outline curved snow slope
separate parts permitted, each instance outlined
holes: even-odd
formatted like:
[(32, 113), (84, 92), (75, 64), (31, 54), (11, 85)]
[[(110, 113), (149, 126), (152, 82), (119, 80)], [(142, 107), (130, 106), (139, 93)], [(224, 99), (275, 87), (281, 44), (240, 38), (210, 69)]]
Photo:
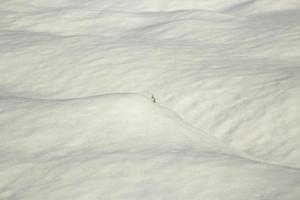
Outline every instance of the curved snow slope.
[[(245, 158), (241, 154), (227, 148), (211, 137), (197, 131), (186, 124), (174, 113), (155, 104), (149, 99), (133, 94), (111, 94), (86, 98), (63, 100), (44, 100), (17, 98), (8, 98), (1, 101), (2, 110), (1, 119), (2, 125), (0, 143), (1, 160), (0, 170), (2, 191), (0, 196), (4, 199), (96, 199), (100, 197), (106, 199), (119, 199), (124, 198), (137, 199), (176, 198), (183, 199), (187, 198), (196, 199), (202, 198), (217, 199), (224, 196), (228, 199), (240, 199), (246, 194), (250, 197), (261, 199), (294, 199), (295, 195), (300, 195), (300, 174), (298, 170), (254, 161)], [(14, 171), (7, 167), (14, 165)]]
[(176, 114), (153, 103), (153, 101), (144, 97), (133, 94), (120, 94), (122, 93), (75, 99), (61, 100), (43, 100), (13, 97), (9, 97), (1, 101), (2, 112), (1, 119), (1, 144), (0, 149), (9, 155), (14, 153), (29, 155), (42, 154), (46, 157), (48, 153), (53, 154), (62, 152), (67, 153), (74, 151), (87, 150), (106, 152), (128, 151), (133, 152), (137, 149), (141, 149), (149, 151), (166, 151), (195, 150), (214, 151), (221, 149), (220, 142), (211, 142), (215, 139), (200, 133), (182, 121)]
[[(0, 2), (0, 160), (0, 199), (153, 199), (276, 199), (299, 200), (300, 168), (300, 56), (300, 15), (299, 2), (295, 0), (279, 1), (264, 0), (248, 1), (225, 1), (221, 0), (199, 1), (147, 0), (143, 1), (131, 0), (60, 0), (5, 0)], [(126, 93), (139, 93), (148, 98)], [(153, 94), (157, 104), (150, 101)], [(113, 95), (102, 95), (108, 93), (118, 93)]]
[(2, 94), (6, 94), (43, 98), (76, 98), (114, 92), (136, 92), (148, 95), (155, 94), (160, 102), (178, 113), (186, 120), (195, 126), (218, 137), (227, 143), (260, 158), (286, 165), (300, 166), (300, 140), (298, 139), (300, 115), (299, 74), (299, 12), (273, 14), (241, 19), (219, 13), (198, 10), (150, 13), (130, 13), (103, 11), (73, 10), (47, 10), (42, 12), (24, 13), (16, 12), (8, 13), (0, 20), (5, 27), (1, 32), (1, 77), (0, 81)]

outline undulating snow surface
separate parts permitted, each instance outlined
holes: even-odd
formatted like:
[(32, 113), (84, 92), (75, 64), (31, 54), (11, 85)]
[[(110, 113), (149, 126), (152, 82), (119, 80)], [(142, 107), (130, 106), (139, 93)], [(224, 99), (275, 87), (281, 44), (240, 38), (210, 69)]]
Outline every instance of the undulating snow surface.
[(180, 200), (300, 200), (300, 2), (296, 0), (143, 0), (1, 0), (0, 6), (0, 200), (7, 200), (97, 200), (123, 199)]

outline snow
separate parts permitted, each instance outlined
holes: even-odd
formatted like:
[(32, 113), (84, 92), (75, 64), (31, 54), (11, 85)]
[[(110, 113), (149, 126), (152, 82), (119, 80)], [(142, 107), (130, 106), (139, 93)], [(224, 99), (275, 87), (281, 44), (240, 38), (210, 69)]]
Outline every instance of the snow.
[(300, 200), (300, 69), (300, 2), (295, 0), (276, 1), (266, 0), (225, 1), (217, 0), (204, 1), (190, 0), (183, 1), (171, 0), (88, 0), (5, 0), (0, 2), (0, 200), (31, 199), (71, 200), (78, 199), (181, 199), (238, 200), (242, 199), (275, 200)]

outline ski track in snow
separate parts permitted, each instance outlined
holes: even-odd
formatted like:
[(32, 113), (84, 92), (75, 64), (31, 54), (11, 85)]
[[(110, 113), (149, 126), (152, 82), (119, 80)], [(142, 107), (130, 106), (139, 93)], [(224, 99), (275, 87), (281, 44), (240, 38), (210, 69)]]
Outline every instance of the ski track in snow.
[(185, 199), (235, 200), (246, 199), (298, 200), (300, 196), (300, 69), (300, 3), (296, 0), (280, 1), (260, 0), (227, 1), (215, 0), (210, 1), (130, 0), (53, 0), (3, 0), (0, 5), (0, 200), (29, 199)]

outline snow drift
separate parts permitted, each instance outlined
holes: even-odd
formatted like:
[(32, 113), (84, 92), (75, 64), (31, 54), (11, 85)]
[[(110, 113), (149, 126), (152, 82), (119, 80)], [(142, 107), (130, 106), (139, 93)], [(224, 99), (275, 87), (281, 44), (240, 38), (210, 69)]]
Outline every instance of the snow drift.
[(209, 139), (209, 136), (202, 135), (185, 123), (174, 113), (153, 103), (150, 99), (134, 94), (110, 94), (85, 98), (62, 100), (44, 100), (20, 98), (9, 98), (2, 102), (2, 106), (6, 109), (2, 111), (8, 114), (3, 116), (2, 121), (1, 133), (10, 133), (1, 135), (1, 151), (9, 154), (18, 153), (28, 155), (32, 155), (43, 152), (43, 156), (46, 156), (48, 152), (52, 154), (58, 151), (72, 152), (87, 148), (94, 150), (107, 151), (133, 150), (138, 147), (150, 151), (164, 151), (172, 150), (173, 145), (179, 151), (186, 148), (200, 148), (205, 145), (205, 150), (214, 149), (221, 145), (217, 141), (210, 144), (213, 139)]
[[(300, 177), (298, 170), (286, 168), (249, 159), (241, 153), (227, 147), (211, 137), (194, 129), (184, 122), (174, 113), (155, 104), (149, 99), (133, 94), (113, 94), (81, 99), (59, 100), (43, 100), (14, 98), (1, 101), (7, 115), (2, 116), (2, 120), (1, 135), (2, 168), (1, 172), (3, 188), (2, 198), (55, 199), (75, 199), (120, 198), (126, 197), (131, 199), (176, 198), (184, 198), (192, 191), (191, 199), (206, 198), (216, 199), (225, 195), (230, 199), (238, 199), (243, 197), (243, 193), (251, 193), (256, 198), (271, 198), (274, 192), (279, 193), (281, 198), (288, 198), (291, 193), (294, 195), (299, 193), (295, 187)], [(13, 165), (15, 170), (10, 170), (9, 165)], [(284, 180), (274, 184), (279, 178)], [(215, 188), (224, 188), (217, 192)], [(239, 193), (234, 192), (238, 187)], [(240, 184), (247, 181), (245, 185)]]
[[(11, 0), (0, 3), (0, 106), (0, 199), (213, 199), (273, 199), (298, 200), (300, 196), (300, 154), (299, 123), (300, 119), (299, 38), (300, 26), (299, 3), (294, 0), (272, 2), (268, 0), (242, 1), (177, 1), (163, 0), (155, 1), (115, 0), (87, 1)], [(156, 103), (150, 98), (154, 95)]]

